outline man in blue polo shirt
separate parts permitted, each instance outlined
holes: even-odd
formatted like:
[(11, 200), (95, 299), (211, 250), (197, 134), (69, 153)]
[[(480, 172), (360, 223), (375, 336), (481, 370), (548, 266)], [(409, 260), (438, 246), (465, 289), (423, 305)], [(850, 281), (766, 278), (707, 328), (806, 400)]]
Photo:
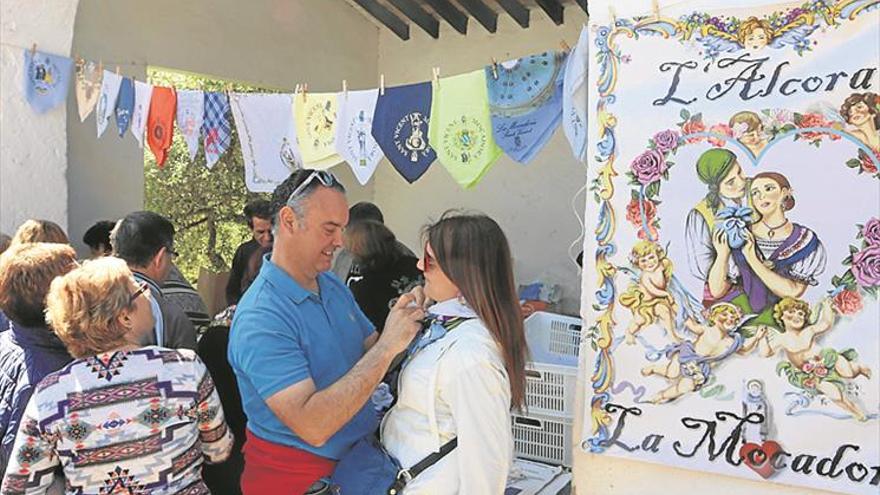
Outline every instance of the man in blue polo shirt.
[(264, 260), (260, 273), (238, 304), (231, 329), (228, 356), (236, 375), (248, 421), (242, 491), (246, 494), (277, 493), (282, 486), (285, 493), (302, 493), (318, 479), (331, 473), (336, 461), (357, 440), (376, 429), (376, 419), (369, 399), (394, 357), (405, 349), (420, 327), (418, 321), (424, 316), (420, 292), (402, 296), (390, 313), (380, 338), (343, 283), (329, 272), (335, 250), (342, 246), (342, 233), (348, 221), (348, 208), (343, 187), (332, 174), (324, 171), (302, 170), (293, 173), (274, 193), (276, 212), (273, 226), (275, 241), (272, 255)]

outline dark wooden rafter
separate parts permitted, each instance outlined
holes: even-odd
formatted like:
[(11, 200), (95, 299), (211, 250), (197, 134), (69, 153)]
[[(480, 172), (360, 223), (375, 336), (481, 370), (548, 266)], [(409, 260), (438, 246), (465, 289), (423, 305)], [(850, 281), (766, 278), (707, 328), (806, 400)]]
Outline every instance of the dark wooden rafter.
[(563, 24), (563, 18), (564, 6), (557, 0), (536, 0), (536, 2), (541, 8), (557, 26)]
[(576, 4), (587, 14), (589, 15), (589, 12), (587, 4), (587, 0), (576, 0)]
[(497, 13), (486, 5), (482, 0), (458, 0), (461, 6), (465, 8), (485, 29), (491, 33), (495, 33), (497, 30)]
[(439, 38), (439, 21), (426, 11), (413, 0), (389, 0), (392, 5), (414, 22), (435, 39)]
[(518, 0), (495, 0), (522, 28), (529, 28), (529, 10)]
[(431, 6), (436, 13), (440, 16), (456, 30), (461, 34), (466, 35), (467, 33), (468, 16), (466, 15), (457, 8), (448, 0), (425, 0), (427, 4)]
[(409, 25), (389, 10), (384, 6), (380, 4), (375, 0), (355, 0), (353, 1), (365, 10), (376, 19), (397, 35), (401, 40), (408, 40), (410, 36), (409, 31)]

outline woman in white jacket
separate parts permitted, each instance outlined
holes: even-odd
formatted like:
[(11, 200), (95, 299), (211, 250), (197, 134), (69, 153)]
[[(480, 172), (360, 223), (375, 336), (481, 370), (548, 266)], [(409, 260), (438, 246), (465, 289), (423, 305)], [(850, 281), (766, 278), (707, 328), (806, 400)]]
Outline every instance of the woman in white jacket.
[(513, 455), (510, 409), (523, 405), (525, 384), (524, 368), (527, 352), (521, 315), (516, 297), (509, 246), (504, 233), (495, 221), (484, 215), (447, 214), (426, 229), (424, 255), (417, 265), (424, 273), (426, 298), (437, 302), (427, 310), (430, 323), (412, 347), (400, 375), (397, 402), (385, 417), (382, 428), (383, 446), (406, 468), (411, 467), (453, 438), (457, 438), (457, 447), (406, 485), (405, 494), (469, 494), (482, 495), (503, 494)]

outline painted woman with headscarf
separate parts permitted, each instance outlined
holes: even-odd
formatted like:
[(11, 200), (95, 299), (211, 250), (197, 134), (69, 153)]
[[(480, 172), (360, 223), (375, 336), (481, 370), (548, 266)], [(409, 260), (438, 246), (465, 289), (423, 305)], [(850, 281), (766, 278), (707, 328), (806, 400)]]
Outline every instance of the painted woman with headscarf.
[(706, 282), (704, 289), (703, 302), (706, 308), (725, 297), (727, 281), (736, 279), (739, 275), (738, 269), (731, 257), (725, 267), (715, 263), (717, 251), (713, 238), (716, 228), (716, 218), (722, 211), (733, 212), (748, 205), (745, 199), (747, 180), (735, 154), (727, 149), (714, 148), (704, 152), (699, 158), (696, 165), (696, 173), (701, 182), (708, 186), (708, 193), (688, 214), (685, 231), (689, 265), (692, 275)]

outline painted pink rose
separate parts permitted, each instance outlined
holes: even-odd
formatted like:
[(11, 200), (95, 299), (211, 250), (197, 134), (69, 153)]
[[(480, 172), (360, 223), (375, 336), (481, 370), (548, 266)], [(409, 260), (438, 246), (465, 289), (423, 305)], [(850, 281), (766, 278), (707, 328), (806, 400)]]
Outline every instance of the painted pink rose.
[(804, 379), (803, 385), (807, 388), (815, 389), (817, 382), (814, 378), (810, 378), (805, 380)]
[(640, 184), (647, 185), (659, 180), (667, 170), (668, 168), (664, 154), (657, 149), (645, 151), (633, 160), (631, 167), (633, 173)]
[[(733, 137), (733, 130), (726, 124), (720, 123), (714, 125), (710, 127), (709, 131), (719, 135)], [(708, 142), (716, 147), (720, 147), (726, 145), (726, 140), (722, 138), (718, 137), (709, 137)]]
[(645, 222), (651, 224), (656, 216), (656, 204), (648, 198), (642, 201), (640, 201), (634, 197), (627, 206), (626, 211), (626, 218), (633, 226), (640, 227), (642, 224), (642, 212), (644, 212)]
[(858, 291), (850, 290), (844, 290), (833, 297), (833, 303), (836, 310), (843, 315), (852, 315), (858, 313), (863, 307), (862, 296)]
[(874, 174), (878, 172), (878, 167), (875, 165), (874, 160), (880, 161), (880, 151), (874, 153), (874, 158), (870, 155), (859, 149), (858, 155), (861, 162), (861, 171), (870, 174)]
[(665, 153), (674, 149), (678, 146), (679, 133), (673, 130), (664, 130), (654, 135), (652, 139), (657, 150)]
[(880, 286), (880, 246), (876, 245), (871, 245), (853, 255), (852, 260), (852, 272), (857, 282), (860, 286), (868, 288), (878, 286)]
[(824, 366), (820, 366), (815, 368), (814, 373), (817, 376), (821, 378), (827, 376), (828, 372), (827, 368), (824, 367)]
[(810, 373), (814, 370), (814, 366), (811, 362), (807, 362), (802, 365), (802, 371), (806, 373)]
[(862, 235), (869, 246), (880, 246), (880, 219), (876, 218), (871, 218), (864, 226), (862, 230)]
[[(808, 113), (803, 115), (802, 115), (797, 124), (799, 128), (807, 128), (830, 127), (830, 123), (821, 115), (816, 113)], [(814, 131), (800, 133), (804, 140), (813, 141), (821, 138), (826, 133)]]
[[(703, 132), (706, 130), (705, 124), (701, 120), (697, 120), (691, 119), (684, 123), (682, 127), (682, 133), (686, 135), (691, 134)], [(687, 139), (687, 143), (695, 143), (700, 141), (705, 138), (699, 137), (694, 137)]]

